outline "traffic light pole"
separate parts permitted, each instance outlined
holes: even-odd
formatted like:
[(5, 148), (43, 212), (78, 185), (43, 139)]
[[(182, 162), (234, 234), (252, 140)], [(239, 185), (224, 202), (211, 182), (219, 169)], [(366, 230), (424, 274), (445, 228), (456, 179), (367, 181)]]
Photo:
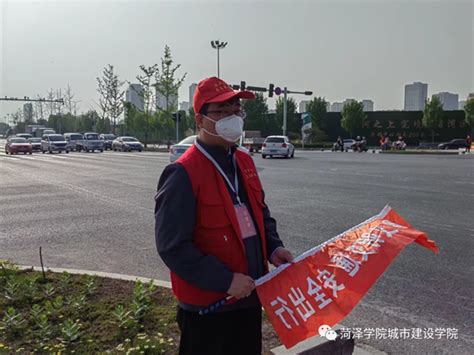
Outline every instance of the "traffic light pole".
[(283, 92), (284, 97), (283, 108), (283, 135), (286, 136), (287, 134), (287, 94), (291, 93), (292, 94), (297, 94), (312, 95), (312, 92), (310, 91), (305, 91), (301, 92), (297, 91), (290, 91), (286, 88), (288, 87), (284, 87)]
[(284, 96), (283, 103), (284, 104), (283, 111), (283, 125), (282, 129), (283, 131), (283, 135), (286, 136), (287, 134), (287, 94), (294, 94), (313, 95), (312, 91), (289, 91), (286, 86), (282, 91), (279, 86), (275, 88), (274, 84), (269, 84), (268, 89), (264, 87), (250, 86), (246, 86), (246, 81), (241, 81), (240, 85), (235, 84), (230, 86), (236, 90), (246, 90), (262, 92), (269, 92), (269, 97), (273, 97), (273, 94), (280, 95), (282, 92)]
[(286, 136), (287, 134), (287, 87), (284, 87), (283, 94), (284, 94), (283, 111), (283, 136)]
[(6, 96), (2, 98), (0, 96), (0, 101), (15, 101), (34, 102), (55, 102), (59, 103), (64, 104), (64, 100), (62, 98), (60, 99), (45, 99), (41, 98), (37, 99), (30, 99), (30, 98), (25, 96), (23, 99), (19, 98), (11, 97), (6, 97)]
[(179, 113), (176, 120), (176, 145), (179, 141), (179, 122), (180, 118)]

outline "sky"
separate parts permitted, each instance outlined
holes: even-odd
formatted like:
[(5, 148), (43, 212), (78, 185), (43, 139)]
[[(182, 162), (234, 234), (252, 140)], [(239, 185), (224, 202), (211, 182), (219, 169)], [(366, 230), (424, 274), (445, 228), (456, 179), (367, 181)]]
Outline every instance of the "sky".
[[(189, 84), (217, 74), (216, 50), (211, 48), (210, 41), (218, 39), (229, 43), (220, 54), (220, 77), (233, 85), (245, 80), (248, 85), (268, 87), (269, 83), (297, 91), (313, 91), (313, 96), (294, 95), (297, 102), (321, 95), (331, 102), (342, 101), (346, 98), (374, 100), (376, 110), (403, 109), (404, 85), (416, 81), (428, 83), (428, 96), (445, 90), (459, 95), (463, 101), (474, 88), (473, 1), (450, 0), (442, 1), (399, 0), (345, 1), (303, 1), (299, 0), (271, 1), (180, 1), (43, 1), (0, 0), (0, 97), (46, 96), (47, 90), (72, 87), (80, 112), (98, 108), (97, 78), (107, 64), (112, 64), (121, 80), (135, 82), (141, 64), (148, 66), (159, 63), (166, 45), (170, 46), (174, 62), (182, 65), (177, 74), (188, 73), (179, 93), (179, 101), (189, 101)], [(6, 114), (15, 112), (24, 103), (0, 101), (0, 123)], [(275, 100), (270, 98), (268, 106), (273, 107)]]

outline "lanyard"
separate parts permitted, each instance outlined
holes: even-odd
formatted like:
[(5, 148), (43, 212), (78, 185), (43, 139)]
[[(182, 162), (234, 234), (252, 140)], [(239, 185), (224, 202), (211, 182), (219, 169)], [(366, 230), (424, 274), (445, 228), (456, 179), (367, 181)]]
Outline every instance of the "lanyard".
[(240, 198), (238, 193), (239, 189), (239, 185), (238, 181), (236, 164), (235, 159), (232, 155), (232, 160), (234, 168), (234, 183), (233, 185), (227, 176), (219, 165), (211, 155), (210, 155), (196, 140), (195, 145), (200, 151), (200, 152), (204, 154), (208, 160), (210, 160), (224, 179), (227, 183), (229, 187), (232, 191), (234, 193), (239, 205), (241, 204)]

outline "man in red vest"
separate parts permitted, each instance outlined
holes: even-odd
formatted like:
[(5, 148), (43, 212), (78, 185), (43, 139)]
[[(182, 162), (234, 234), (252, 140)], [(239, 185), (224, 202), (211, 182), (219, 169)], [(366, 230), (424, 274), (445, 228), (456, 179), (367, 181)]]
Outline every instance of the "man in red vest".
[[(177, 319), (181, 334), (179, 354), (261, 354), (261, 306), (255, 291), (254, 280), (268, 272), (268, 261), (276, 266), (293, 261), (293, 257), (280, 240), (276, 228), (276, 222), (271, 216), (264, 199), (265, 195), (252, 158), (246, 151), (235, 144), (242, 134), (245, 114), (241, 107), (240, 99), (255, 99), (254, 93), (247, 91), (235, 91), (222, 80), (212, 77), (201, 81), (196, 89), (193, 103), (198, 134), (195, 144), (174, 163), (167, 166), (159, 179), (155, 211), (155, 234), (158, 253), (170, 270), (170, 275), (173, 291), (179, 303)], [(226, 297), (230, 300), (214, 312), (200, 315), (199, 310)]]

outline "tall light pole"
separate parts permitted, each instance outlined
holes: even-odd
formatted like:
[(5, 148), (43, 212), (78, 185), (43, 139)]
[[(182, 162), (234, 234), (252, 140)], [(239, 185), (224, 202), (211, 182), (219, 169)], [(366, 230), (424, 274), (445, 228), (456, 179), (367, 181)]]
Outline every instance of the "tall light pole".
[(217, 76), (220, 77), (220, 71), (219, 54), (219, 50), (225, 48), (228, 43), (226, 42), (222, 42), (218, 40), (214, 40), (216, 41), (211, 41), (211, 44), (212, 48), (217, 49)]

